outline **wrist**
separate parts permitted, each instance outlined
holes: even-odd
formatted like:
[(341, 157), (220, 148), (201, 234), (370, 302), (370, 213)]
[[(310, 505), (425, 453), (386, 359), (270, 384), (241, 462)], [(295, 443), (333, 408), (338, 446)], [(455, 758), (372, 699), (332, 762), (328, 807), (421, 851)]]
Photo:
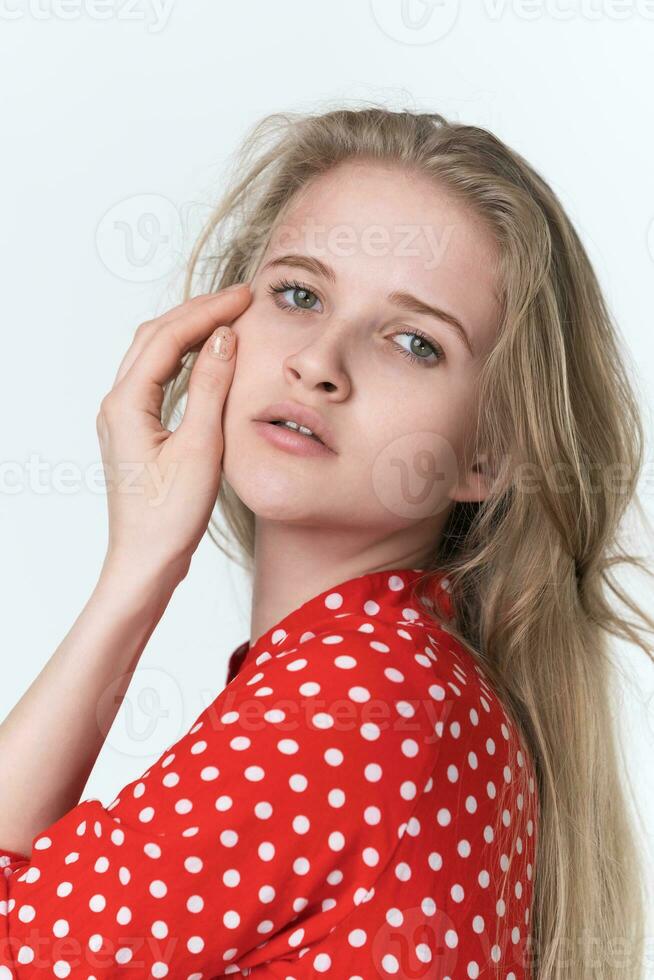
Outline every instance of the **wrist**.
[(188, 572), (190, 563), (187, 559), (175, 561), (157, 562), (139, 556), (108, 552), (104, 560), (98, 583), (101, 589), (107, 588), (112, 589), (118, 587), (122, 593), (128, 592), (136, 598), (149, 599), (155, 602), (169, 598)]

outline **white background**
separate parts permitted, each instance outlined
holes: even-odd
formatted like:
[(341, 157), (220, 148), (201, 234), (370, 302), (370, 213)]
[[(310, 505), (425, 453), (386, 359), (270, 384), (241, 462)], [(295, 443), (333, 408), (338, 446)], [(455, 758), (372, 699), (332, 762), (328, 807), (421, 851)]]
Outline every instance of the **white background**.
[[(530, 160), (560, 196), (590, 254), (638, 375), (640, 395), (646, 403), (654, 381), (652, 318), (654, 255), (653, 127), (652, 122), (654, 3), (566, 0), (425, 5), (421, 0), (298, 2), (219, 3), (214, 0), (0, 0), (0, 68), (2, 84), (2, 153), (0, 159), (2, 298), (2, 650), (1, 719), (10, 711), (69, 629), (93, 590), (106, 548), (106, 509), (95, 428), (96, 412), (138, 324), (179, 302), (180, 272), (197, 227), (221, 189), (221, 170), (249, 127), (267, 112), (308, 110), (371, 98), (395, 108), (420, 108), (489, 128)], [(108, 803), (178, 738), (224, 686), (227, 656), (249, 633), (249, 593), (245, 577), (205, 537), (149, 644), (83, 795)], [(630, 681), (623, 694), (624, 745), (643, 828), (644, 859), (654, 868), (654, 671), (641, 650), (616, 644), (616, 653)], [(650, 401), (645, 412), (648, 440), (642, 498), (654, 518)], [(629, 587), (651, 611), (652, 590), (642, 578)], [(76, 711), (74, 689), (53, 711)], [(654, 925), (649, 924), (650, 962), (654, 961)], [(155, 216), (156, 226), (136, 223), (147, 212)]]

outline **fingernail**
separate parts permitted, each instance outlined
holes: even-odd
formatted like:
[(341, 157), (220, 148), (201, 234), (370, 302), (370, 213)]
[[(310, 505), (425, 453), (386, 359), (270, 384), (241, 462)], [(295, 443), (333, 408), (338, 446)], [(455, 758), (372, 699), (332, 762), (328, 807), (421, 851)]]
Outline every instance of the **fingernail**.
[(223, 292), (234, 291), (245, 286), (249, 286), (249, 282), (239, 283), (233, 284), (227, 287), (222, 290)]
[(221, 359), (227, 360), (232, 357), (235, 347), (235, 335), (231, 327), (222, 325), (214, 331), (211, 342), (211, 349), (212, 353)]

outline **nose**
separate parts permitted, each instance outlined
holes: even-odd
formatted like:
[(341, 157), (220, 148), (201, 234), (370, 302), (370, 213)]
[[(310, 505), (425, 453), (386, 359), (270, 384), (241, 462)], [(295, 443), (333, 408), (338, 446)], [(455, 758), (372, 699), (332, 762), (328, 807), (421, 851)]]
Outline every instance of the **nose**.
[(287, 355), (284, 365), (284, 370), (289, 376), (289, 380), (295, 383), (299, 381), (309, 390), (320, 388), (334, 394), (340, 398), (346, 398), (350, 388), (350, 379), (345, 369), (342, 355), (343, 347), (343, 329), (331, 325), (328, 329), (322, 328), (321, 333), (299, 350)]

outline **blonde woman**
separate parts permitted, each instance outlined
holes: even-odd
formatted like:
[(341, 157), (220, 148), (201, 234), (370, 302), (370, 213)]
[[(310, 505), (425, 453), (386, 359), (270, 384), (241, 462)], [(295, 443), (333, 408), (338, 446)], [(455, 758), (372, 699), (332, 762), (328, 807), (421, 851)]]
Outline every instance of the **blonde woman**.
[[(505, 980), (622, 980), (640, 977), (643, 893), (612, 717), (609, 633), (649, 646), (613, 608), (609, 590), (654, 627), (608, 574), (616, 561), (640, 562), (620, 549), (617, 525), (636, 492), (644, 435), (619, 340), (584, 248), (552, 190), (524, 159), (484, 129), (448, 121), (440, 115), (367, 108), (268, 116), (247, 136), (229, 187), (193, 251), (181, 306), (139, 327), (96, 420), (108, 480), (109, 540), (103, 571), (92, 598), (46, 667), (0, 727), (2, 898), (0, 905), (0, 977), (170, 977), (194, 980), (236, 974), (267, 980), (496, 977)], [(132, 671), (208, 526), (213, 541), (250, 572), (253, 588), (250, 636), (231, 654), (226, 686), (183, 736), (106, 807), (97, 799), (78, 800), (102, 745), (95, 710), (106, 686)], [(121, 467), (137, 462), (140, 494), (120, 492)], [(201, 262), (208, 280), (192, 299)], [(212, 522), (216, 504), (227, 530)]]

